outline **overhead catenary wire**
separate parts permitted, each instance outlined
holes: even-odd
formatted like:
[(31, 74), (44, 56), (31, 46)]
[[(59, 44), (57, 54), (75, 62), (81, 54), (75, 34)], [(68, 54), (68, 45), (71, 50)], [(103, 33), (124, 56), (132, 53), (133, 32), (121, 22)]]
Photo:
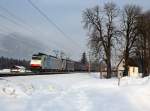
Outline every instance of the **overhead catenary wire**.
[[(17, 22), (16, 21), (17, 25), (19, 25), (17, 24), (25, 26), (25, 28), (31, 29), (30, 30), (30, 32), (34, 34), (36, 33), (32, 31), (35, 29), (29, 24), (25, 23), (27, 22), (25, 21), (13, 13), (8, 9), (0, 5), (0, 8), (8, 14), (10, 14), (8, 15), (12, 17), (11, 18), (15, 19)], [(41, 33), (41, 31), (39, 30), (37, 31), (35, 31)], [(9, 19), (9, 20), (13, 21), (10, 19)]]
[[(33, 30), (32, 26), (30, 24), (26, 24), (26, 22), (22, 19), (16, 15), (6, 8), (0, 5), (0, 9), (1, 9), (7, 13), (8, 15), (9, 13), (9, 17), (10, 16), (17, 21), (17, 23), (16, 21), (17, 25), (21, 25), (27, 30), (32, 33), (34, 33)], [(9, 18), (9, 20), (10, 20), (10, 19)], [(11, 19), (11, 21), (12, 21), (12, 20)]]
[[(44, 18), (58, 30), (66, 39), (68, 39), (73, 43), (74, 43), (75, 48), (76, 47), (79, 47), (80, 45), (68, 36), (60, 27), (47, 16), (46, 13), (45, 13), (33, 2), (31, 1), (33, 0), (27, 0), (31, 5), (31, 6), (39, 12)], [(81, 48), (81, 47), (80, 46), (80, 48)]]
[(18, 23), (11, 19), (6, 16), (5, 16), (1, 14), (0, 13), (0, 17), (16, 25), (20, 25)]
[[(6, 33), (10, 32), (11, 30), (11, 29), (5, 26), (2, 26), (1, 24), (0, 30), (1, 32)], [(13, 35), (17, 32), (12, 32), (14, 33), (10, 33), (9, 36), (6, 37), (15, 37), (15, 35)], [(34, 44), (30, 44), (34, 47), (37, 45)], [(12, 38), (16, 40), (18, 39), (14, 38)], [(26, 42), (22, 41), (20, 42), (24, 42), (24, 43)], [(28, 44), (27, 42), (26, 44)], [(7, 31), (6, 32), (6, 30), (7, 30)]]
[[(10, 33), (9, 36), (5, 35), (6, 36), (10, 38), (12, 38), (17, 41), (18, 39), (16, 37), (15, 33)], [(7, 29), (8, 30), (6, 31), (11, 30), (6, 27), (2, 27), (4, 28), (0, 28), (0, 32), (2, 33), (3, 32), (7, 32), (3, 29)], [(26, 42), (25, 41), (20, 39), (19, 41), (27, 45), (28, 44), (30, 43)], [(38, 47), (34, 44), (30, 44), (31, 46), (36, 47)]]
[[(26, 22), (22, 19), (21, 19), (16, 16), (14, 15), (16, 14), (14, 14), (6, 8), (6, 9), (3, 8), (5, 7), (1, 8), (2, 9), (6, 10), (4, 11), (7, 12), (7, 15), (0, 14), (0, 18), (2, 18), (9, 22), (14, 24), (18, 26), (19, 28), (23, 28), (27, 31), (33, 32), (31, 33), (33, 34), (38, 34), (34, 32), (31, 31), (33, 30), (30, 30), (30, 27), (31, 25), (26, 24)], [(73, 41), (71, 42), (74, 42), (73, 46), (74, 44), (76, 48), (80, 46), (78, 45)], [(67, 47), (66, 48), (71, 50), (74, 48), (72, 47), (64, 46)], [(59, 43), (55, 43), (58, 45), (57, 46), (61, 45), (61, 43), (58, 44)], [(30, 26), (28, 27), (24, 27), (25, 25), (28, 26)], [(41, 31), (40, 33), (39, 31), (37, 32), (41, 34), (41, 32), (44, 33)], [(62, 45), (60, 48), (61, 51), (62, 47)], [(9, 27), (11, 30), (13, 29)], [(51, 40), (52, 44), (55, 44), (52, 42)]]
[(9, 15), (22, 23), (24, 23), (24, 21), (20, 18), (18, 17), (13, 13), (6, 8), (0, 5), (0, 8), (4, 11), (8, 13)]
[[(16, 20), (16, 21), (13, 20), (9, 18), (8, 17), (1, 14), (0, 13), (0, 17), (18, 26), (22, 26), (20, 25), (25, 26), (27, 26), (23, 28), (29, 29), (27, 30), (29, 31), (33, 34), (35, 35), (38, 31), (38, 33), (43, 35), (44, 33), (41, 31), (36, 29), (36, 33), (32, 31), (35, 29), (31, 26), (32, 25), (26, 24), (26, 22), (19, 17), (17, 16), (9, 10), (6, 8), (0, 5), (0, 8), (8, 14), (10, 15), (8, 16), (12, 16), (10, 17)], [(63, 48), (67, 48), (69, 47), (65, 47), (66, 46), (60, 44), (59, 42), (59, 45), (57, 42), (53, 41), (50, 42), (56, 46), (58, 46), (58, 45), (62, 48), (63, 46)]]
[[(17, 24), (18, 22), (20, 26), (21, 25), (26, 26), (24, 27), (30, 29), (30, 31), (33, 35), (34, 34), (36, 33), (32, 31), (35, 29), (29, 24), (25, 23), (27, 22), (25, 21), (13, 13), (11, 12), (13, 11), (11, 11), (5, 7), (4, 7), (0, 5), (0, 8), (8, 14), (9, 14), (9, 16), (17, 21)], [(36, 31), (41, 33), (41, 31), (40, 30)]]
[(4, 20), (8, 21), (13, 24), (17, 25), (17, 26), (22, 28), (28, 32), (33, 33), (29, 28), (25, 27), (22, 27), (24, 26), (17, 21), (17, 23), (15, 20), (11, 19), (8, 17), (2, 14), (0, 14), (0, 18), (4, 19)]

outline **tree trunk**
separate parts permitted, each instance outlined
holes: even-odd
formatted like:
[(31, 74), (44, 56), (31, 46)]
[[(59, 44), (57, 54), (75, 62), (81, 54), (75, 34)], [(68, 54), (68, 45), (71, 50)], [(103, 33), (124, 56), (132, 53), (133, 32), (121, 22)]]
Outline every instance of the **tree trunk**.
[(123, 75), (124, 76), (128, 76), (128, 70), (129, 62), (128, 64), (129, 58), (129, 52), (128, 48), (126, 48), (125, 55), (125, 64), (124, 68), (125, 68)]
[(111, 78), (111, 62), (112, 61), (108, 60), (107, 65), (107, 78)]
[(143, 43), (144, 47), (144, 68), (143, 77), (147, 76), (148, 74), (147, 75), (148, 71), (146, 70), (148, 70), (148, 66), (147, 61), (148, 63), (147, 56), (147, 49), (146, 44), (147, 40), (146, 42), (146, 35), (144, 38), (144, 45)]
[(108, 45), (107, 58), (107, 78), (111, 78), (111, 51), (110, 44)]
[(150, 37), (148, 37), (148, 74), (150, 74)]

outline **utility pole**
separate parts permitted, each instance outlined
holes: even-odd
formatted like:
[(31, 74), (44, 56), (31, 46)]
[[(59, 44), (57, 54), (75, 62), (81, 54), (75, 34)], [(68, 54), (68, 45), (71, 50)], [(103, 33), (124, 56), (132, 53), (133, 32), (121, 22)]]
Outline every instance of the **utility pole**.
[(59, 52), (58, 50), (53, 50), (54, 53), (57, 58), (58, 58)]
[(65, 58), (65, 53), (62, 51), (60, 51), (60, 57), (61, 59)]

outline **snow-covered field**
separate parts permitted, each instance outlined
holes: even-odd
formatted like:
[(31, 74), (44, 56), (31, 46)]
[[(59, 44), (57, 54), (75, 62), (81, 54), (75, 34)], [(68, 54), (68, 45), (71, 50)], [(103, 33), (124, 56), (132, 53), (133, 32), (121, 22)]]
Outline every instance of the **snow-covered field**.
[(109, 80), (103, 79), (99, 79), (99, 77), (96, 73), (88, 74), (84, 73), (80, 74), (79, 72), (75, 74), (70, 74), (50, 75), (46, 75), (40, 76), (38, 75), (32, 76), (16, 77), (0, 78), (0, 111), (150, 111), (150, 104), (149, 106), (150, 98), (150, 81), (148, 77), (143, 79), (123, 78), (119, 87), (118, 82), (116, 78), (108, 79)]

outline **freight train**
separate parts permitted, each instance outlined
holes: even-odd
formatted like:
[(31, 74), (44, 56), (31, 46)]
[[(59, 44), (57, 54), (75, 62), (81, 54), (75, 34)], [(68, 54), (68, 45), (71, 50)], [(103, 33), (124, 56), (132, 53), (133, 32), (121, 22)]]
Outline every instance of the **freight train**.
[(62, 72), (62, 71), (65, 72), (82, 71), (88, 71), (88, 64), (82, 64), (79, 62), (74, 61), (67, 59), (62, 59), (51, 55), (47, 55), (42, 53), (37, 53), (39, 54), (34, 54), (32, 57), (31, 62), (30, 60), (30, 65), (31, 71), (36, 72)]

